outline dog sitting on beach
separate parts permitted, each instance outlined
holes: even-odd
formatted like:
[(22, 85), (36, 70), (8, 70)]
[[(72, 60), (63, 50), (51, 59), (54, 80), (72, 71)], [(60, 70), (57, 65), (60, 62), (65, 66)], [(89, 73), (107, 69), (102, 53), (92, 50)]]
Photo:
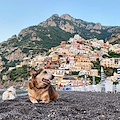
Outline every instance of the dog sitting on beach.
[(52, 100), (54, 100), (58, 99), (59, 95), (57, 91), (55, 89), (51, 84), (50, 79), (51, 81), (54, 77), (54, 76), (50, 74), (46, 71), (43, 69), (39, 69), (41, 70), (33, 70), (29, 73), (31, 76), (31, 78), (28, 83), (28, 90), (29, 98), (32, 103), (38, 103), (38, 100), (43, 100), (40, 102), (44, 103), (48, 103)]
[(16, 98), (16, 91), (15, 86), (10, 86), (2, 95), (2, 99), (5, 100), (11, 100)]

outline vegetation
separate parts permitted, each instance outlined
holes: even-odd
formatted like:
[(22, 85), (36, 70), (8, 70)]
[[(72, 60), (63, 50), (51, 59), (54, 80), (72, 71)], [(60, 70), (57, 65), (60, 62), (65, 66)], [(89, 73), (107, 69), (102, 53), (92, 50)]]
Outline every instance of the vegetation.
[[(28, 54), (31, 49), (33, 54), (37, 54), (42, 52), (46, 52), (52, 47), (58, 46), (59, 45), (61, 41), (67, 41), (70, 37), (74, 37), (73, 36), (71, 33), (67, 32), (66, 32), (63, 30), (57, 27), (50, 26), (46, 27), (38, 26), (33, 26), (29, 27), (29, 30), (34, 31), (34, 33), (37, 35), (33, 37), (36, 37), (36, 40), (31, 40), (33, 36), (32, 37), (32, 32), (30, 33), (31, 32), (26, 33), (24, 37), (21, 34), (18, 38), (18, 41), (17, 38), (15, 38), (8, 40), (8, 46), (13, 47), (18, 47), (22, 48), (22, 52)], [(37, 40), (38, 37), (41, 40)]]
[(95, 47), (91, 46), (93, 52), (95, 49)]
[(116, 58), (120, 58), (120, 54), (118, 53), (114, 53), (116, 52), (109, 51), (108, 54), (112, 57)]
[(116, 85), (120, 82), (117, 80), (112, 83), (115, 85)]
[[(112, 45), (116, 44), (120, 44), (120, 39), (117, 40), (111, 43)], [(113, 37), (113, 36), (112, 35), (112, 37)]]
[(47, 56), (49, 56), (51, 52), (47, 52), (46, 55)]
[[(95, 77), (95, 80), (96, 84), (99, 84), (100, 80), (101, 82), (101, 77)], [(89, 76), (88, 74), (88, 78), (90, 78), (90, 83), (93, 84), (93, 76)]]
[(23, 66), (15, 69), (14, 69), (7, 73), (8, 76), (9, 74), (10, 80), (16, 81), (14, 80), (17, 80), (19, 78), (27, 79), (28, 78), (31, 67), (30, 67), (26, 65)]
[(72, 71), (72, 75), (78, 75), (79, 73), (80, 72)]
[(2, 44), (3, 48), (4, 47), (8, 45), (5, 43)]
[[(92, 28), (90, 29), (86, 29), (87, 24), (91, 24), (91, 26), (95, 26), (95, 24), (93, 23), (88, 23), (84, 21), (75, 19), (75, 21), (63, 19), (63, 18), (57, 16), (53, 16), (52, 19), (55, 22), (56, 26), (48, 26), (44, 27), (39, 25), (29, 27), (29, 29), (25, 29), (26, 32), (24, 33), (21, 32), (18, 37), (13, 37), (4, 43), (1, 44), (2, 48), (6, 46), (6, 50), (5, 51), (1, 53), (2, 61), (6, 62), (4, 63), (6, 64), (2, 67), (6, 67), (5, 68), (1, 73), (0, 77), (6, 72), (8, 71), (9, 67), (14, 67), (21, 62), (18, 60), (9, 62), (5, 57), (5, 55), (7, 55), (11, 53), (12, 52), (14, 52), (12, 48), (17, 47), (21, 49), (23, 53), (28, 54), (25, 56), (28, 56), (30, 54), (34, 55), (45, 52), (48, 52), (46, 55), (48, 56), (51, 53), (49, 52), (47, 51), (52, 47), (58, 46), (59, 45), (61, 41), (66, 41), (71, 37), (73, 37), (76, 33), (80, 34), (80, 36), (86, 39), (94, 38), (101, 39), (105, 39), (110, 37), (112, 33), (108, 32), (109, 28), (105, 29), (97, 30), (97, 32), (91, 32)], [(29, 70), (30, 69), (29, 66), (22, 66), (24, 67), (13, 69), (15, 70), (11, 70), (8, 74), (9, 75), (11, 80), (16, 80), (20, 77), (24, 78), (25, 79), (27, 78)], [(60, 23), (62, 23), (64, 25), (68, 24), (72, 26), (74, 31), (74, 34), (65, 31), (60, 28)], [(98, 58), (96, 62), (93, 62), (94, 66), (93, 68), (98, 70), (100, 76), (100, 68), (101, 68), (99, 59)], [(115, 53), (110, 51), (108, 54), (109, 54), (109, 56), (105, 55), (103, 55), (104, 59), (106, 57), (120, 57), (120, 54)], [(104, 68), (105, 70), (105, 74), (108, 76), (113, 74), (114, 69), (110, 68)], [(78, 72), (72, 72), (72, 75), (77, 75), (80, 73)], [(95, 49), (100, 50), (99, 48), (92, 47), (93, 52)], [(96, 80), (96, 82), (98, 81), (99, 83), (99, 80)], [(116, 31), (114, 32), (116, 32), (115, 34), (118, 32)], [(81, 25), (82, 22), (82, 27)], [(24, 32), (24, 30), (22, 31)], [(119, 29), (118, 30), (119, 32)], [(98, 32), (100, 33), (97, 33)]]
[(118, 40), (115, 40), (113, 43), (112, 41), (113, 46), (115, 44), (120, 44), (120, 40), (118, 36), (120, 33), (120, 27), (117, 27), (113, 32), (111, 36), (111, 37), (118, 38)]
[(105, 54), (101, 56), (104, 58), (111, 58), (111, 56)]
[(8, 60), (3, 56), (1, 56), (3, 62), (4, 60), (5, 64), (7, 64)]
[(96, 59), (95, 63), (94, 61), (93, 63), (93, 67), (91, 68), (96, 69), (98, 70), (98, 72), (99, 76), (100, 74), (101, 68), (99, 59)]
[(100, 62), (98, 58), (95, 63), (94, 61), (93, 64), (95, 66), (91, 67), (94, 69), (98, 69), (98, 74), (101, 75), (101, 67), (105, 68), (104, 69), (104, 73), (106, 77), (109, 76), (113, 76), (113, 73), (118, 71), (117, 70), (116, 68), (106, 67), (100, 66)]
[(104, 68), (104, 72), (106, 76), (113, 76), (113, 73), (116, 72), (117, 72), (117, 68), (105, 67)]
[(23, 48), (22, 52), (25, 53), (29, 53), (29, 50), (31, 49), (27, 48)]
[[(95, 38), (102, 39), (106, 40), (105, 39), (111, 36), (111, 33), (107, 31), (107, 29), (102, 30), (104, 29), (98, 30), (100, 33), (100, 34), (96, 32), (91, 32), (90, 30), (86, 29), (86, 27), (81, 27), (81, 24), (79, 24), (79, 25), (75, 23), (75, 22), (73, 22), (70, 20), (63, 19), (57, 16), (55, 16), (54, 15), (53, 20), (57, 25), (58, 26), (59, 26), (61, 21), (64, 25), (68, 23), (69, 24), (74, 27), (74, 31), (79, 34), (82, 35), (80, 36), (86, 39)], [(92, 24), (93, 26), (96, 24), (92, 23), (89, 23), (82, 20), (80, 20), (82, 24), (84, 24), (86, 26), (89, 24)], [(78, 24), (79, 20), (80, 19), (77, 20), (76, 18), (76, 21)]]
[[(30, 53), (36, 54), (46, 52), (52, 47), (58, 46), (59, 45), (61, 41), (67, 41), (69, 38), (74, 36), (74, 34), (78, 33), (82, 37), (86, 39), (94, 38), (101, 39), (105, 39), (110, 37), (111, 35), (110, 31), (109, 33), (108, 30), (109, 28), (102, 30), (104, 29), (98, 30), (100, 33), (100, 34), (96, 32), (91, 32), (92, 27), (89, 31), (85, 26), (89, 25), (87, 24), (92, 24), (90, 25), (95, 26), (95, 24), (93, 23), (89, 23), (82, 20), (77, 19), (76, 18), (74, 22), (70, 20), (64, 19), (58, 16), (53, 15), (51, 18), (52, 18), (52, 21), (54, 21), (56, 25), (57, 26), (46, 26), (46, 27), (38, 25), (29, 27), (29, 29), (25, 29), (26, 33), (21, 34), (20, 33), (18, 37), (15, 37), (10, 39), (5, 43), (2, 44), (2, 46), (13, 47), (18, 47), (22, 48), (22, 52), (26, 54), (29, 54), (32, 49), (32, 52)], [(61, 29), (60, 28), (61, 22), (64, 25), (68, 24), (72, 26), (75, 33), (73, 34), (72, 34)], [(84, 26), (84, 27), (80, 25), (83, 24)], [(33, 38), (34, 36), (34, 40)], [(94, 51), (94, 48), (93, 49)]]
[[(15, 60), (10, 62), (8, 62), (8, 60), (4, 63), (6, 64), (2, 66), (6, 68), (2, 70), (1, 73), (2, 74), (3, 74), (8, 71), (9, 67), (14, 67), (20, 63), (20, 61), (19, 60)], [(5, 58), (5, 60), (6, 60), (6, 59)]]
[[(72, 38), (72, 34), (71, 34), (60, 29), (60, 28), (48, 26), (44, 32), (43, 33), (41, 32), (36, 32), (37, 36), (41, 38), (42, 40), (37, 42), (37, 44), (42, 45), (42, 49), (41, 50), (44, 48), (46, 48), (46, 50), (48, 50), (52, 47), (54, 47), (60, 44), (61, 41), (67, 41), (71, 36)], [(46, 36), (47, 35), (48, 35), (49, 33), (50, 37)], [(49, 31), (47, 31), (48, 28)], [(40, 25), (39, 27), (41, 28)]]

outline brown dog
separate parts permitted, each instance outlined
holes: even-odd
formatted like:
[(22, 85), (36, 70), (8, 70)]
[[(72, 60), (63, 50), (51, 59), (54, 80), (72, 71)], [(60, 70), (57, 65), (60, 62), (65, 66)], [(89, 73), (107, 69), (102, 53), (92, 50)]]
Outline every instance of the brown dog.
[(52, 100), (54, 100), (58, 99), (59, 95), (57, 91), (55, 89), (50, 83), (50, 79), (51, 81), (54, 77), (54, 76), (48, 73), (46, 73), (48, 72), (42, 69), (38, 70), (32, 70), (30, 73), (30, 74), (32, 77), (30, 81), (28, 83), (28, 92), (30, 100), (32, 103), (38, 103), (37, 99), (38, 100), (42, 100), (43, 103), (48, 103)]

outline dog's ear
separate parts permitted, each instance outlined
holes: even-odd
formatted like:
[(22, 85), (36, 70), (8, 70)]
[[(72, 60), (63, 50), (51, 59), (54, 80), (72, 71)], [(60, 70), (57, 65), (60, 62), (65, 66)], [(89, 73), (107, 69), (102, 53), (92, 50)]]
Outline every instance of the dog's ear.
[(36, 70), (36, 75), (40, 74), (42, 70), (43, 72), (43, 69), (42, 69), (38, 69), (40, 70)]
[(34, 78), (39, 74), (40, 74), (43, 69), (36, 70), (34, 69), (28, 74)]
[(16, 88), (14, 85), (13, 88)]
[(38, 72), (34, 69), (30, 71), (29, 75), (32, 76), (36, 74)]
[(9, 91), (7, 92), (11, 92), (13, 91)]
[(37, 72), (34, 68), (33, 70), (30, 70), (32, 71), (28, 74), (31, 76), (32, 76), (33, 80), (36, 76)]

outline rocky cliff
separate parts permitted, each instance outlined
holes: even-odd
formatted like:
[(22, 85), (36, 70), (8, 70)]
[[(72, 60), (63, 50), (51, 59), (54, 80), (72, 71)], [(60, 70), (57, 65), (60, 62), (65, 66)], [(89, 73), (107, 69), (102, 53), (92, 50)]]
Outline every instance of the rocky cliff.
[(109, 39), (109, 42), (113, 44), (120, 44), (120, 27), (117, 27), (113, 32)]
[(95, 38), (95, 37), (99, 39), (103, 39), (106, 40), (104, 39), (108, 40), (108, 39), (112, 34), (113, 30), (114, 32), (117, 27), (115, 26), (103, 26), (99, 23), (97, 23), (87, 22), (80, 19), (76, 19), (67, 14), (65, 14), (59, 17), (56, 13), (55, 15), (52, 16), (45, 21), (39, 24), (39, 26), (45, 26), (43, 27), (52, 26), (56, 26), (63, 30), (67, 32), (69, 32), (73, 34), (73, 33), (77, 33), (81, 35), (82, 37), (87, 39), (91, 38)]

